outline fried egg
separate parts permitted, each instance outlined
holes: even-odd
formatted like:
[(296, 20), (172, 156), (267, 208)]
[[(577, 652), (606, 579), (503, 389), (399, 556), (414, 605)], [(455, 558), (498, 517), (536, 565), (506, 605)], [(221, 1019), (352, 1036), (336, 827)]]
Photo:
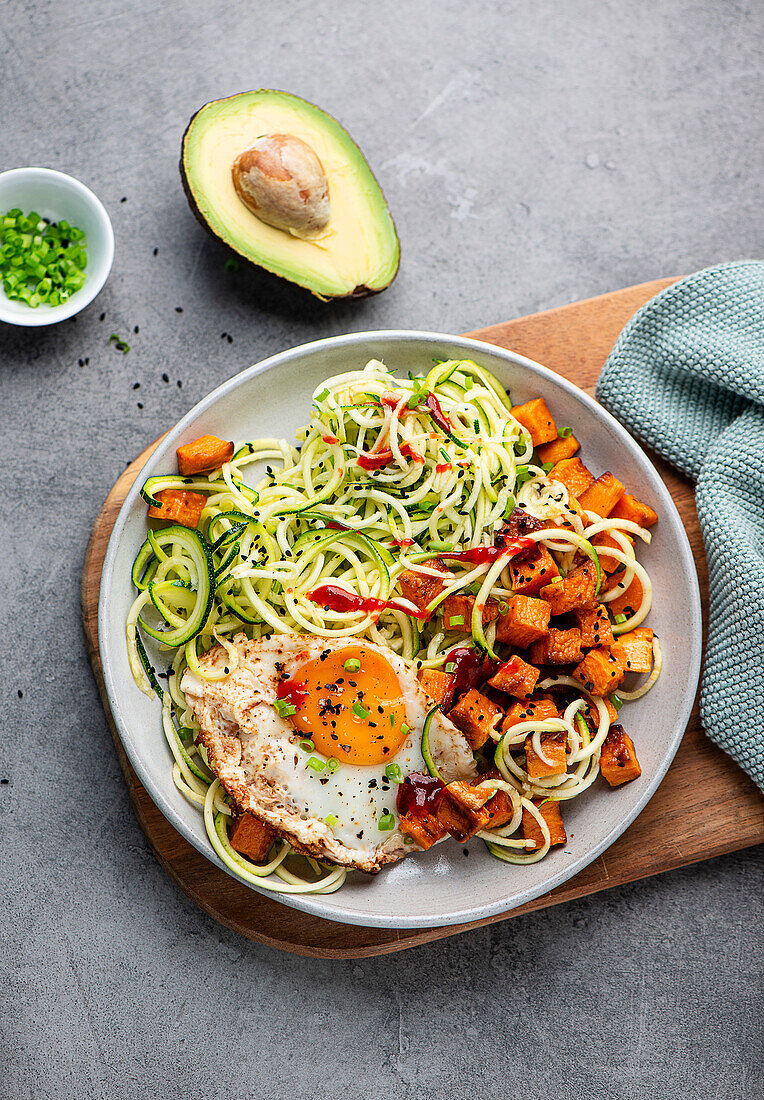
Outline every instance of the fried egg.
[[(200, 739), (207, 751), (210, 767), (241, 810), (252, 812), (273, 827), (299, 851), (340, 864), (372, 872), (417, 848), (401, 831), (396, 806), (397, 780), (411, 773), (428, 771), (421, 750), (423, 727), (430, 704), (413, 671), (399, 657), (380, 646), (363, 641), (288, 634), (250, 642), (242, 633), (233, 640), (240, 662), (223, 680), (211, 681), (187, 669), (180, 686), (201, 728)], [(462, 733), (438, 711), (429, 725), (430, 750), (444, 781), (475, 777), (473, 754)], [(220, 670), (233, 665), (230, 655), (218, 644), (199, 660), (203, 668)]]

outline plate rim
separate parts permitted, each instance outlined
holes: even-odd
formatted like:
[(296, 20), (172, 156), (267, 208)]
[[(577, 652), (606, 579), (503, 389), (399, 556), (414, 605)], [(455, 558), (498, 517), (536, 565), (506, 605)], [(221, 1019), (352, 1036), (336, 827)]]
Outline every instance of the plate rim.
[[(98, 645), (104, 683), (117, 735), (132, 766), (149, 796), (166, 819), (198, 852), (240, 884), (273, 901), (326, 920), (363, 927), (413, 929), (445, 927), (491, 919), (538, 898), (577, 875), (609, 848), (632, 824), (656, 792), (676, 754), (690, 719), (700, 677), (702, 658), (702, 611), (697, 569), (685, 526), (671, 495), (656, 468), (638, 441), (596, 400), (564, 376), (515, 351), (474, 338), (421, 330), (381, 329), (355, 332), (309, 341), (276, 353), (247, 367), (212, 389), (164, 434), (135, 477), (116, 518), (108, 542), (101, 575), (98, 608)], [(376, 914), (360, 909), (334, 909), (330, 895), (282, 895), (243, 881), (220, 860), (206, 837), (201, 841), (186, 825), (154, 781), (151, 770), (144, 766), (123, 715), (106, 643), (108, 595), (114, 582), (115, 562), (121, 535), (141, 489), (143, 471), (155, 460), (158, 449), (170, 447), (189, 425), (224, 396), (254, 378), (308, 353), (372, 341), (381, 342), (449, 344), (472, 352), (485, 350), (566, 391), (609, 428), (630, 455), (646, 466), (656, 479), (662, 507), (670, 512), (677, 532), (683, 568), (690, 578), (689, 593), (692, 630), (689, 649), (690, 676), (680, 715), (662, 759), (639, 798), (597, 844), (539, 884), (518, 892), (511, 910), (502, 899), (452, 912), (389, 916)]]

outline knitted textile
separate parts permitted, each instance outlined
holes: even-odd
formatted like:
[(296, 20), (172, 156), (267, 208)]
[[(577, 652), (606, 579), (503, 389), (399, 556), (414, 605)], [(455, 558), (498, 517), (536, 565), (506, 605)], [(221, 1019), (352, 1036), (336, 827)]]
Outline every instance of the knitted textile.
[(639, 310), (622, 331), (602, 371), (596, 390), (599, 401), (642, 441), (696, 481), (696, 501), (709, 569), (710, 591), (710, 620), (701, 691), (701, 717), (706, 733), (764, 789), (764, 263), (751, 260), (702, 270), (668, 287)]

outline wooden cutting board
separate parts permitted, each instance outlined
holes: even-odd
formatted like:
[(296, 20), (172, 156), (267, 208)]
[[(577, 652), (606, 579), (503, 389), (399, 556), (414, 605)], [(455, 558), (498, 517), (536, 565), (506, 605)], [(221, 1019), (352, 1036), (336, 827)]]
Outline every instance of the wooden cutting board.
[[(465, 925), (413, 930), (370, 929), (331, 922), (298, 912), (251, 890), (216, 868), (179, 835), (152, 802), (132, 769), (117, 734), (105, 692), (98, 650), (97, 613), (101, 573), (108, 539), (127, 491), (159, 441), (154, 442), (126, 469), (108, 496), (95, 523), (87, 549), (82, 580), (82, 618), (92, 665), (136, 815), (160, 864), (191, 899), (215, 919), (252, 940), (306, 956), (348, 959), (389, 953), (556, 904), (764, 841), (764, 800), (748, 777), (703, 735), (696, 706), (674, 762), (652, 800), (631, 827), (601, 856), (581, 873), (553, 891), (508, 913)], [(540, 362), (592, 393), (602, 365), (623, 325), (640, 306), (674, 280), (661, 279), (472, 332), (468, 335), (512, 350)], [(706, 622), (708, 605), (707, 572), (691, 483), (654, 458), (683, 518), (696, 559)]]

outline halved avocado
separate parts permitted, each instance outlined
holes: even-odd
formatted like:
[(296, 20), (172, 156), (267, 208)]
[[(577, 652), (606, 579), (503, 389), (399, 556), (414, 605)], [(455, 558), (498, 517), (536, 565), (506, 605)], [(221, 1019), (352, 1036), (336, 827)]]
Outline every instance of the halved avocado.
[[(398, 271), (400, 248), (396, 231), (383, 194), (361, 151), (336, 120), (311, 103), (285, 92), (264, 89), (242, 93), (206, 104), (191, 119), (183, 138), (180, 170), (189, 203), (201, 224), (243, 259), (307, 289), (320, 298), (364, 297), (387, 288)], [(315, 233), (297, 235), (262, 221), (242, 200), (233, 185), (233, 162), (260, 137), (270, 135), (292, 135), (309, 146), (319, 158), (328, 182), (330, 210), (328, 225)]]

